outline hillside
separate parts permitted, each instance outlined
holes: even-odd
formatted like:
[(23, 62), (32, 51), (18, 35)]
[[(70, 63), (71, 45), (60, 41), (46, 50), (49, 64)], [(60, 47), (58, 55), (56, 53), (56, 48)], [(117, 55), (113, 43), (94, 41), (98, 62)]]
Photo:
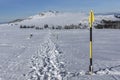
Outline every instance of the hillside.
[[(48, 11), (46, 12), (42, 12), (36, 15), (28, 17), (29, 18), (21, 19), (17, 19), (13, 21), (12, 21), (7, 25), (13, 25), (11, 26), (15, 25), (19, 25), (18, 26), (22, 25), (31, 26), (35, 26), (43, 28), (45, 24), (46, 26), (46, 23), (49, 27), (56, 26), (62, 26), (62, 27), (66, 25), (70, 25), (74, 24), (72, 25), (77, 25), (81, 24), (80, 27), (88, 26), (88, 14), (81, 12), (74, 13), (72, 12), (66, 12), (52, 11)], [(104, 15), (100, 14), (102, 15), (98, 14), (100, 15), (95, 15), (95, 20), (96, 20), (94, 24), (100, 23), (102, 19), (103, 21), (103, 19), (106, 20), (114, 20), (112, 21), (116, 20), (120, 20), (113, 15), (113, 14)]]

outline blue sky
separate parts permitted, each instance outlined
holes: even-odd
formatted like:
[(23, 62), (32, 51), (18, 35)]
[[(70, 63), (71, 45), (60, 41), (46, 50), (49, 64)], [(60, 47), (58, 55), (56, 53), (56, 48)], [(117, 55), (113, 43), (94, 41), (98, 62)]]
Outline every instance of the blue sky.
[(115, 12), (120, 11), (120, 0), (0, 0), (0, 22), (8, 21), (13, 20), (18, 18), (22, 18), (30, 16), (38, 13), (43, 11), (52, 10), (64, 11), (67, 12), (65, 11), (78, 12), (83, 11), (87, 13), (92, 9), (97, 13), (111, 12)]

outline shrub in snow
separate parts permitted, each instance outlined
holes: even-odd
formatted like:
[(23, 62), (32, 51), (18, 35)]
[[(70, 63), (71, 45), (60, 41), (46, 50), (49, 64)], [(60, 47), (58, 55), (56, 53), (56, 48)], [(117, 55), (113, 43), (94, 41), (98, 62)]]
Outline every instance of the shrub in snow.
[(80, 25), (76, 25), (72, 24), (70, 25), (66, 25), (65, 24), (64, 29), (80, 29), (81, 28)]
[(44, 28), (39, 27), (35, 27), (36, 30), (42, 30)]
[(57, 26), (56, 29), (62, 29), (62, 26)]
[(44, 28), (46, 28), (44, 29), (49, 28), (47, 23), (46, 25), (45, 23)]
[(52, 25), (52, 29), (55, 29), (54, 25), (53, 27)]

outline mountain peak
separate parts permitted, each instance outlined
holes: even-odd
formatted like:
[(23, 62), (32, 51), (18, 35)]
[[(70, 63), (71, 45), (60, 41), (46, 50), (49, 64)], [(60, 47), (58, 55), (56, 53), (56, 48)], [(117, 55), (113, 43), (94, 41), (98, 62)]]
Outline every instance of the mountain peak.
[(53, 16), (57, 15), (59, 12), (60, 11), (56, 11), (50, 10), (49, 11), (45, 11), (33, 16), (28, 17), (32, 19), (37, 18), (43, 18)]

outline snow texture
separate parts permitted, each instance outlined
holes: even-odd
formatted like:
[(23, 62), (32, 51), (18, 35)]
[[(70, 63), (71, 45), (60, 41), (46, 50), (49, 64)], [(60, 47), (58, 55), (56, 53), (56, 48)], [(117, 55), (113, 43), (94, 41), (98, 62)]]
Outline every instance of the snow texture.
[[(38, 15), (32, 16), (25, 20), (21, 22), (16, 22), (19, 24), (19, 25), (11, 25), (11, 24), (15, 24), (17, 23), (5, 24), (1, 24), (0, 27), (0, 80), (120, 80), (120, 53), (119, 55), (120, 49), (119, 50), (120, 44), (120, 40), (119, 33), (120, 35), (120, 30), (114, 30), (110, 29), (106, 30), (107, 29), (99, 30), (93, 29), (93, 66), (94, 72), (91, 76), (87, 74), (89, 65), (89, 31), (88, 29), (64, 30), (50, 30), (46, 29), (46, 30), (24, 29), (20, 29), (18, 26), (22, 24), (31, 25), (39, 25), (39, 26), (46, 23), (53, 25), (64, 25), (73, 23), (75, 24), (80, 22), (85, 23), (83, 22), (87, 23), (87, 15), (83, 13), (66, 13), (50, 12), (46, 12)], [(105, 19), (109, 19), (113, 20), (117, 19), (112, 16), (114, 15), (107, 15), (103, 16), (96, 16), (97, 21), (98, 20)]]

